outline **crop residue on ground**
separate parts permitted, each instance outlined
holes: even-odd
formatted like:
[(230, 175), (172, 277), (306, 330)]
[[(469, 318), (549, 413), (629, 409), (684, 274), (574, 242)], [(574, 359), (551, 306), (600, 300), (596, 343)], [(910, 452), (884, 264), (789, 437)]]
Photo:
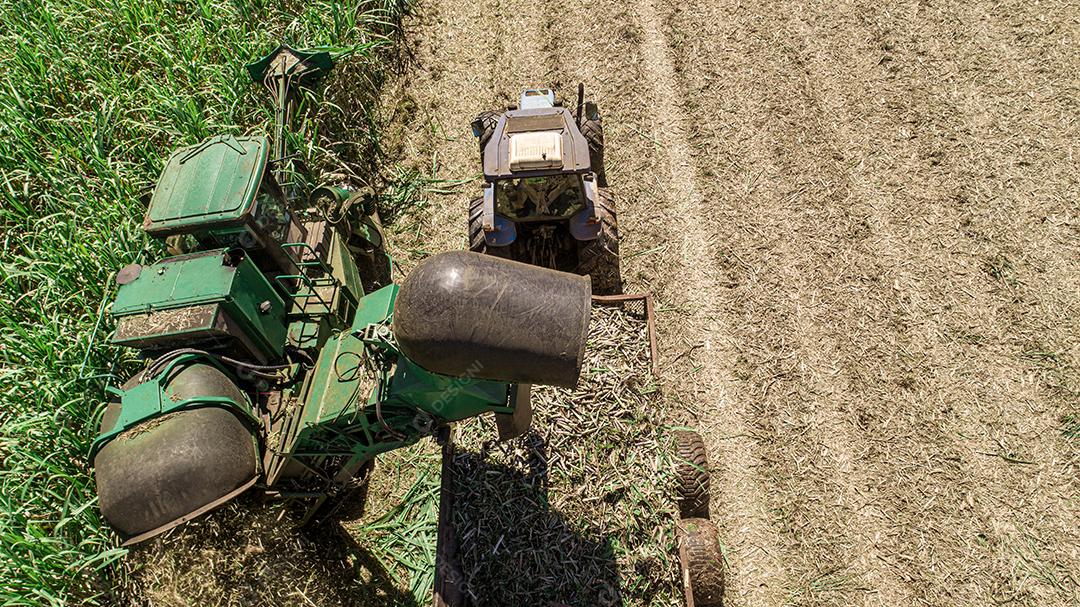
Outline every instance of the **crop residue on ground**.
[(594, 306), (582, 377), (576, 389), (533, 387), (533, 426), (527, 434), (500, 444), (489, 420), (469, 422), (458, 429), (453, 463), (454, 527), (458, 538), (464, 592), (477, 606), (566, 604), (573, 605), (680, 605), (674, 530), (675, 513), (670, 435), (650, 369), (649, 345), (644, 318), (620, 307)]

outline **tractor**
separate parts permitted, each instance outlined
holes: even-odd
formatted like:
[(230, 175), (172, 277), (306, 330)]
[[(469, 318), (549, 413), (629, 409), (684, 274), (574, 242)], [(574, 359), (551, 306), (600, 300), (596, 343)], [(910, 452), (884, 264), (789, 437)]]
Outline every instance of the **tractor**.
[(288, 124), (333, 64), (328, 53), (299, 51), (283, 46), (248, 67), (251, 77), (269, 90), (275, 106), (275, 137), (222, 135), (176, 151), (167, 160), (150, 199), (143, 226), (147, 234), (163, 243), (168, 255), (153, 263), (129, 265), (118, 271), (110, 312), (115, 322), (112, 343), (136, 350), (143, 365), (123, 386), (111, 387), (91, 453), (101, 512), (126, 545), (144, 541), (252, 490), (301, 505), (302, 524), (324, 519), (356, 499), (375, 456), (431, 436), (444, 438), (450, 423), (491, 412), (504, 439), (525, 431), (530, 423), (529, 384), (575, 385), (580, 370), (590, 315), (590, 282), (584, 277), (469, 252), (442, 253), (422, 262), (399, 284), (390, 283), (390, 264), (370, 193), (335, 184), (313, 188), (306, 167), (286, 149)]
[(591, 277), (593, 292), (602, 296), (621, 292), (618, 248), (619, 242), (615, 200), (608, 188), (604, 166), (604, 139), (600, 114), (595, 103), (584, 99), (584, 86), (579, 84), (575, 111), (564, 108), (551, 89), (525, 89), (518, 103), (501, 112), (483, 112), (472, 123), (472, 132), (479, 142), (484, 177), (483, 194), (471, 201), (467, 218), (470, 250)]

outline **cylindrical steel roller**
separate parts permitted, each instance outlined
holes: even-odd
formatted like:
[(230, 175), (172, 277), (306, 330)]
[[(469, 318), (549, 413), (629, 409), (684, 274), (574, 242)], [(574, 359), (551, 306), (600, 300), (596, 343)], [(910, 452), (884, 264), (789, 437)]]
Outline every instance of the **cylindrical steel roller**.
[(393, 332), (402, 352), (415, 363), (432, 372), (459, 377), (571, 387), (576, 384), (580, 372), (589, 323), (591, 296), (589, 278), (470, 252), (450, 252), (434, 256), (421, 263), (401, 284), (394, 310)]
[[(147, 539), (228, 501), (252, 485), (257, 476), (257, 452), (252, 429), (235, 411), (215, 405), (189, 407), (142, 422), (107, 442), (93, 458), (101, 512), (128, 544)], [(227, 397), (244, 403), (244, 396), (225, 374), (210, 365), (196, 364), (182, 369), (170, 383), (168, 397), (183, 399), (201, 396)], [(103, 428), (110, 428), (118, 417), (119, 402), (111, 404), (103, 419)]]

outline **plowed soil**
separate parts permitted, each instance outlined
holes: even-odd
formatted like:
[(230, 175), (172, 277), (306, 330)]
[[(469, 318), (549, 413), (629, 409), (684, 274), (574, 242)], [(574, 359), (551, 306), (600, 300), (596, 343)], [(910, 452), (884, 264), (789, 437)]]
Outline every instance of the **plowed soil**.
[(424, 254), (465, 248), (467, 201), (478, 192), (479, 156), (468, 124), (478, 112), (511, 104), (525, 85), (554, 86), (570, 103), (581, 80), (604, 114), (608, 179), (618, 198), (626, 290), (657, 294), (663, 380), (671, 420), (701, 427), (713, 469), (712, 514), (718, 523), (728, 567), (726, 605), (1065, 605), (1080, 602), (1080, 57), (1080, 10), (1071, 2), (740, 2), (725, 0), (481, 0), (428, 0), (410, 26), (411, 66), (387, 97), (405, 162), (438, 179), (473, 181), (427, 197), (429, 202), (399, 221), (394, 243), (405, 267)]

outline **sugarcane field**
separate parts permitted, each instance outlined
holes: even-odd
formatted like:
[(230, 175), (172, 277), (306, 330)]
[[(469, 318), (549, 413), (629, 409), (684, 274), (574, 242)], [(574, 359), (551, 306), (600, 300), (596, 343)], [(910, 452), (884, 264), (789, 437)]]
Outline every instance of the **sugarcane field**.
[(0, 0), (0, 560), (0, 605), (7, 607), (640, 607), (1080, 605), (1080, 52), (1080, 7), (1069, 1), (838, 2), (411, 0)]

